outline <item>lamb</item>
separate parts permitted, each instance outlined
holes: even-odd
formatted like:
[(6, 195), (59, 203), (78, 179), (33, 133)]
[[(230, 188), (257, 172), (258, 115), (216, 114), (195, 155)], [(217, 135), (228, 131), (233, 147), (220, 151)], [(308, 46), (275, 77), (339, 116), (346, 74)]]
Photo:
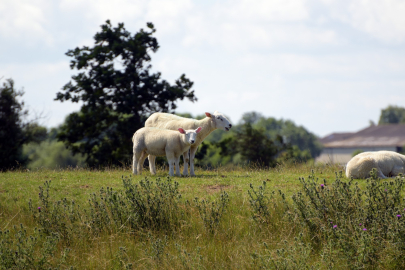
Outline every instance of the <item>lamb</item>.
[(396, 176), (400, 174), (405, 172), (405, 156), (395, 152), (389, 151), (379, 151), (377, 152), (364, 152), (357, 155), (352, 158), (348, 163), (346, 169), (346, 176), (349, 178), (366, 178), (370, 177), (370, 171), (376, 167), (378, 175), (377, 176), (383, 179), (390, 177)]
[[(199, 120), (181, 117), (172, 114), (164, 113), (154, 113), (146, 120), (145, 127), (155, 127), (167, 129), (174, 130), (179, 126), (190, 129), (194, 129), (198, 127), (202, 127), (201, 132), (197, 136), (195, 143), (190, 147), (190, 157), (188, 151), (183, 153), (184, 166), (183, 175), (188, 175), (188, 164), (190, 161), (190, 175), (195, 177), (194, 168), (194, 160), (195, 154), (199, 146), (206, 137), (213, 131), (217, 129), (221, 129), (228, 131), (232, 126), (227, 118), (222, 114), (216, 111), (212, 113), (205, 112), (206, 118)], [(156, 173), (155, 164), (155, 156), (149, 154), (149, 164), (151, 173), (154, 174)]]
[(169, 175), (174, 176), (174, 164), (176, 167), (176, 175), (180, 176), (179, 162), (181, 154), (189, 150), (191, 145), (196, 142), (197, 135), (202, 130), (201, 126), (194, 130), (185, 130), (182, 128), (178, 128), (178, 131), (146, 127), (145, 127), (136, 131), (132, 139), (133, 143), (133, 165), (132, 163), (133, 174), (141, 174), (143, 165), (147, 155), (160, 156), (166, 155), (169, 163)]

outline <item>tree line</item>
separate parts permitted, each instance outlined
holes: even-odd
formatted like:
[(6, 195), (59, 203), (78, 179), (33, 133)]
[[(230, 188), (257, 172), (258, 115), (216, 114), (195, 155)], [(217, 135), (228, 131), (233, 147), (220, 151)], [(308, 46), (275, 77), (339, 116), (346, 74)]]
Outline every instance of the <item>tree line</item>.
[[(132, 157), (132, 134), (143, 125), (148, 116), (154, 112), (162, 112), (175, 113), (177, 101), (187, 99), (192, 102), (197, 101), (192, 81), (183, 74), (172, 84), (161, 78), (161, 72), (152, 73), (151, 54), (157, 52), (159, 45), (154, 35), (156, 31), (152, 23), (147, 23), (147, 28), (132, 34), (120, 22), (115, 28), (108, 19), (94, 38), (94, 45), (69, 50), (66, 55), (71, 57), (70, 68), (77, 70), (77, 74), (56, 93), (55, 102), (79, 102), (83, 104), (80, 111), (69, 114), (61, 126), (48, 130), (36, 121), (27, 121), (29, 112), (25, 108), (22, 99), (24, 92), (16, 89), (13, 79), (7, 79), (0, 88), (0, 170), (23, 167), (29, 163), (32, 167), (41, 166), (51, 167), (57, 164), (62, 167), (79, 165), (93, 167), (111, 166), (128, 164)], [(256, 112), (244, 113), (241, 121), (233, 127), (231, 132), (225, 133), (218, 130), (212, 133), (201, 146), (196, 156), (200, 165), (207, 166), (253, 162), (271, 167), (281, 162), (305, 162), (319, 155), (322, 147), (314, 134), (288, 120), (266, 117)], [(405, 123), (405, 108), (390, 106), (382, 111), (379, 124), (392, 123)], [(189, 113), (181, 116), (192, 117)]]

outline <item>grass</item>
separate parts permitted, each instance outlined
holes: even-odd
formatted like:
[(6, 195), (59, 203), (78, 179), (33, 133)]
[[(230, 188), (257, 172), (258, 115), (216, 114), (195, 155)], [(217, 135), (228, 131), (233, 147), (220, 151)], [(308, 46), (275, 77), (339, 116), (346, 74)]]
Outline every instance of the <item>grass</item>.
[[(39, 269), (52, 267), (58, 269), (185, 269), (387, 269), (404, 268), (402, 260), (405, 250), (405, 232), (402, 228), (402, 217), (397, 217), (404, 208), (401, 179), (385, 181), (376, 179), (350, 181), (336, 173), (343, 169), (337, 166), (281, 165), (272, 169), (262, 169), (254, 167), (221, 167), (208, 171), (198, 168), (196, 177), (177, 177), (167, 180), (167, 171), (160, 169), (157, 175), (152, 177), (146, 170), (142, 176), (132, 176), (129, 169), (83, 170), (85, 169), (13, 171), (0, 173), (0, 228), (2, 232), (0, 246), (0, 269), (19, 268)], [(358, 223), (367, 224), (368, 231), (363, 231), (363, 226), (353, 226)]]

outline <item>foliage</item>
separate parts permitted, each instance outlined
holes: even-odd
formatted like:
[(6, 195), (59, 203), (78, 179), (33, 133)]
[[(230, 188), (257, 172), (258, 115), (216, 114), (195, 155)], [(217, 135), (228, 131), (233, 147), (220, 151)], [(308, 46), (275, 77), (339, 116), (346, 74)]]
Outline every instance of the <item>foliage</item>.
[(405, 124), (405, 108), (397, 106), (393, 106), (391, 105), (386, 108), (381, 110), (381, 113), (378, 124)]
[[(216, 130), (210, 134), (199, 148), (196, 157), (200, 166), (214, 167), (218, 165), (235, 164), (253, 161), (269, 166), (274, 166), (278, 163), (300, 163), (309, 161), (316, 157), (321, 153), (322, 147), (316, 136), (301, 126), (296, 126), (292, 121), (286, 120), (277, 120), (271, 117), (267, 118), (255, 111), (244, 113), (240, 123), (233, 126), (230, 132), (226, 132), (221, 130)], [(248, 149), (237, 146), (238, 142), (241, 140), (259, 147)], [(255, 138), (247, 139), (237, 139), (242, 135), (250, 134)], [(189, 113), (183, 116), (192, 117)], [(241, 151), (247, 152), (243, 156)], [(259, 148), (259, 152), (255, 151)]]
[(340, 255), (347, 259), (347, 267), (355, 269), (376, 266), (381, 259), (381, 253), (386, 247), (388, 243), (392, 243), (400, 250), (405, 250), (405, 221), (403, 217), (404, 200), (401, 194), (404, 188), (404, 179), (398, 176), (394, 181), (384, 182), (377, 177), (377, 171), (373, 168), (372, 177), (367, 180), (367, 185), (364, 191), (360, 189), (357, 182), (352, 179), (347, 182), (342, 181), (342, 173), (336, 173), (336, 180), (330, 185), (317, 183), (314, 174), (310, 175), (308, 179), (300, 178), (304, 190), (296, 194), (292, 197), (302, 221), (307, 227), (315, 245), (325, 243), (340, 251)]
[(316, 136), (312, 133), (308, 131), (302, 126), (296, 126), (292, 121), (283, 119), (277, 120), (271, 117), (267, 118), (261, 117), (257, 121), (253, 126), (258, 128), (262, 128), (266, 130), (266, 135), (275, 140), (277, 136), (281, 136), (284, 142), (289, 144), (293, 146), (297, 146), (301, 151), (308, 151), (313, 159), (321, 154), (322, 147)]
[(153, 230), (159, 230), (174, 231), (180, 224), (182, 214), (180, 204), (181, 195), (178, 190), (178, 182), (174, 182), (169, 178), (165, 181), (160, 180), (159, 178), (154, 182), (150, 181), (146, 178), (137, 184), (133, 184), (130, 178), (123, 178), (125, 197), (129, 204), (130, 212), (134, 214), (134, 219), (137, 223), (136, 226), (132, 225), (132, 227), (136, 227), (147, 228)]
[[(0, 231), (0, 269), (43, 269), (53, 266), (50, 262), (50, 258), (54, 257), (57, 245), (59, 242), (59, 238), (58, 234), (54, 233), (47, 236), (39, 230), (35, 229), (33, 234), (29, 234), (26, 228), (21, 224), (19, 228), (15, 225), (12, 230)], [(69, 249), (65, 249), (58, 261), (59, 266), (64, 263), (69, 252)], [(59, 267), (54, 269), (60, 269)]]
[(51, 141), (47, 140), (40, 143), (30, 143), (23, 146), (23, 152), (29, 160), (27, 167), (30, 169), (45, 168), (52, 169), (73, 168), (78, 166), (85, 167), (84, 158), (78, 155), (73, 155), (70, 150), (66, 149), (65, 145), (61, 142), (57, 142), (55, 139)]
[[(254, 163), (258, 163), (263, 165), (272, 167), (276, 165), (275, 160), (276, 155), (278, 154), (281, 148), (265, 135), (264, 130), (260, 129), (253, 129), (250, 123), (246, 123), (242, 128), (241, 131), (236, 131), (235, 137), (230, 137), (225, 139), (218, 143), (221, 150), (220, 154), (223, 156), (231, 156), (237, 153), (241, 154), (243, 161), (248, 162)], [(279, 145), (282, 145), (282, 140), (279, 136)]]
[(80, 235), (83, 239), (92, 234), (98, 235), (103, 232), (108, 231), (114, 231), (124, 227), (132, 231), (144, 229), (159, 231), (173, 232), (180, 226), (180, 221), (184, 214), (179, 206), (181, 196), (178, 190), (178, 182), (173, 183), (169, 177), (165, 182), (157, 179), (155, 183), (147, 179), (141, 180), (138, 184), (133, 184), (131, 178), (122, 178), (123, 182), (124, 190), (116, 191), (109, 187), (100, 189), (99, 195), (94, 193), (90, 195), (88, 208), (84, 208), (74, 202), (75, 200), (69, 201), (65, 198), (61, 200), (55, 201), (50, 201), (50, 185), (51, 181), (45, 181), (44, 187), (40, 186), (39, 199), (39, 205), (36, 209), (32, 204), (32, 201), (29, 202), (29, 208), (32, 213), (35, 220), (41, 227), (44, 233), (50, 234), (56, 233), (67, 243), (71, 243), (73, 238)]
[[(140, 176), (133, 176), (129, 188), (123, 188), (122, 170), (107, 171), (85, 170), (50, 171), (45, 169), (41, 172), (14, 171), (1, 174), (0, 197), (0, 222), (3, 234), (7, 227), (13, 228), (7, 236), (0, 235), (0, 254), (9, 263), (18, 245), (26, 252), (19, 253), (19, 269), (65, 269), (68, 264), (77, 269), (304, 269), (404, 269), (405, 239), (405, 220), (404, 179), (400, 177), (389, 179), (378, 179), (374, 170), (371, 178), (364, 180), (346, 179), (341, 172), (334, 173), (338, 167), (289, 164), (270, 169), (234, 168), (221, 168), (193, 178), (178, 178), (180, 183), (176, 189), (174, 182), (163, 181), (158, 185), (157, 180), (149, 181), (149, 187), (143, 188), (139, 181), (147, 182)], [(39, 192), (39, 200), (32, 200), (31, 207), (27, 210), (25, 198), (39, 191), (27, 192), (36, 182), (52, 178), (52, 186), (46, 181)], [(210, 189), (217, 184), (232, 186), (222, 198), (219, 189)], [(139, 220), (138, 208), (146, 209), (145, 223)], [(90, 183), (99, 192), (93, 193), (92, 188), (84, 190), (78, 184)], [(188, 200), (196, 197), (204, 198), (205, 212), (203, 210), (202, 199), (198, 199), (199, 206)], [(44, 267), (37, 267), (44, 254)], [(139, 199), (130, 201), (127, 192)], [(51, 247), (52, 253), (46, 253), (44, 247)], [(114, 187), (100, 188), (107, 182)], [(70, 251), (69, 256), (65, 256), (67, 247)], [(168, 226), (163, 220), (172, 220)], [(24, 223), (24, 230), (20, 229), (20, 223)], [(134, 201), (139, 207), (130, 206)], [(309, 177), (298, 177), (308, 173)]]
[(221, 219), (223, 215), (226, 211), (227, 206), (229, 202), (229, 196), (224, 190), (220, 195), (219, 201), (212, 201), (212, 202), (208, 199), (204, 199), (200, 200), (196, 197), (194, 200), (197, 209), (207, 231), (213, 234), (217, 231), (216, 230), (220, 223)]
[(353, 157), (365, 151), (361, 150), (363, 149), (358, 149), (354, 151), (353, 150), (352, 157)]
[(313, 250), (310, 244), (305, 242), (303, 238), (303, 234), (300, 232), (299, 237), (295, 237), (292, 246), (286, 241), (284, 241), (284, 245), (288, 248), (281, 248), (276, 250), (275, 254), (272, 254), (271, 250), (267, 243), (264, 242), (263, 244), (265, 248), (264, 254), (256, 252), (252, 253), (253, 265), (255, 269), (284, 269), (288, 270), (303, 269), (319, 269), (319, 266), (315, 267), (310, 265), (310, 256)]
[(73, 155), (71, 151), (67, 149), (63, 143), (56, 140), (56, 135), (58, 132), (58, 128), (53, 128), (48, 131), (46, 128), (38, 125), (32, 125), (31, 132), (32, 142), (23, 145), (23, 155), (28, 158), (27, 168), (32, 169), (44, 168), (53, 169), (57, 169), (81, 167), (85, 167), (85, 158), (80, 155)]
[(175, 246), (178, 252), (178, 258), (180, 258), (183, 267), (188, 270), (195, 269), (203, 269), (203, 265), (202, 264), (203, 258), (201, 254), (200, 255), (201, 248), (199, 247), (196, 248), (196, 254), (193, 254), (189, 252), (180, 244), (175, 243)]
[(12, 79), (9, 79), (4, 82), (2, 87), (0, 87), (0, 166), (0, 170), (9, 169), (13, 167), (17, 167), (20, 165), (24, 165), (27, 161), (22, 154), (22, 145), (28, 141), (27, 137), (24, 130), (27, 124), (24, 122), (24, 118), (28, 115), (28, 111), (24, 109), (24, 102), (18, 99), (23, 96), (24, 92), (16, 90)]
[(259, 186), (256, 191), (251, 183), (249, 191), (248, 189), (249, 201), (252, 211), (252, 217), (256, 222), (270, 224), (274, 222), (280, 218), (280, 214), (282, 215), (290, 209), (286, 201), (285, 195), (279, 190), (278, 194), (273, 190), (270, 194), (266, 189), (266, 181), (263, 181), (263, 185)]
[(149, 233), (147, 237), (150, 242), (150, 248), (146, 247), (145, 250), (147, 255), (157, 264), (161, 264), (162, 262), (163, 256), (166, 255), (164, 251), (167, 246), (168, 242), (167, 240), (167, 236), (166, 236), (162, 239), (158, 237), (156, 239), (153, 235)]
[(286, 144), (284, 149), (279, 155), (277, 159), (278, 164), (279, 163), (301, 163), (306, 162), (312, 159), (311, 154), (309, 150), (300, 150), (298, 146), (296, 145), (292, 145), (289, 143), (287, 144)]
[(57, 140), (63, 141), (74, 154), (79, 153), (86, 156), (86, 165), (93, 166), (116, 164), (124, 164), (131, 159), (131, 139), (134, 131), (142, 127), (146, 117), (151, 113), (159, 111), (168, 112), (176, 108), (175, 102), (179, 99), (187, 98), (191, 101), (195, 101), (194, 91), (191, 90), (193, 83), (183, 75), (172, 85), (161, 79), (161, 73), (151, 73), (151, 58), (150, 53), (158, 50), (159, 46), (157, 40), (153, 35), (156, 30), (151, 22), (147, 24), (149, 32), (142, 29), (133, 36), (126, 30), (123, 23), (119, 23), (117, 27), (113, 27), (108, 20), (101, 28), (101, 31), (94, 36), (95, 45), (91, 48), (86, 46), (70, 50), (65, 54), (73, 59), (70, 64), (71, 68), (79, 70), (79, 74), (72, 76), (73, 81), (66, 84), (63, 88), (63, 92), (58, 93), (56, 99), (60, 101), (82, 102), (83, 104), (80, 111), (69, 115), (62, 126)]

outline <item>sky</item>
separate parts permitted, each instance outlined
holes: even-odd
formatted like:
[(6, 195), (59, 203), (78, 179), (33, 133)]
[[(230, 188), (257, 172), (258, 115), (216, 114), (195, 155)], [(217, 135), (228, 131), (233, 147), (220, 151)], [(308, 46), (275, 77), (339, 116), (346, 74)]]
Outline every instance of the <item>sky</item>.
[(1, 0), (0, 8), (0, 84), (10, 77), (14, 80), (17, 89), (25, 89), (23, 99), (32, 116), (41, 117), (41, 124), (51, 127), (60, 125), (68, 114), (80, 110), (80, 104), (54, 101), (56, 94), (79, 71), (69, 69), (70, 58), (64, 54), (72, 48), (94, 45), (93, 37), (108, 18), (114, 26), (122, 22), (127, 30), (134, 34), (142, 28), (146, 29), (146, 22), (152, 22), (157, 30), (155, 34), (161, 48), (152, 57), (153, 70), (162, 72), (162, 78), (172, 83), (184, 73), (194, 82), (194, 88), (198, 101), (194, 103), (187, 100), (178, 102), (177, 112), (187, 112), (196, 115), (217, 110), (228, 116), (232, 123), (238, 123), (245, 112), (257, 111), (265, 116), (292, 120), (296, 124), (321, 137), (334, 132), (353, 132), (367, 127), (371, 120), (377, 123), (382, 109), (390, 105), (405, 106), (405, 5), (403, 0), (227, 0), (222, 1), (208, 0), (28, 0)]

